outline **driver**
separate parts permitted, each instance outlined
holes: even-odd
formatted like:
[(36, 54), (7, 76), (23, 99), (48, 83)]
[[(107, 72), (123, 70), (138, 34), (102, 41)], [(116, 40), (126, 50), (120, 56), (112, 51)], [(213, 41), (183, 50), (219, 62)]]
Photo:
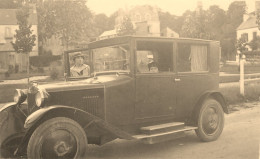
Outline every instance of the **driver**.
[(70, 73), (72, 77), (87, 76), (91, 75), (90, 74), (90, 67), (82, 62), (84, 62), (84, 55), (80, 52), (76, 52), (78, 53), (75, 53), (74, 57), (73, 55), (74, 67), (73, 65), (70, 69)]
[(156, 73), (160, 72), (158, 70), (158, 63), (154, 61), (154, 59), (153, 55), (147, 55), (148, 59), (148, 66), (149, 72)]

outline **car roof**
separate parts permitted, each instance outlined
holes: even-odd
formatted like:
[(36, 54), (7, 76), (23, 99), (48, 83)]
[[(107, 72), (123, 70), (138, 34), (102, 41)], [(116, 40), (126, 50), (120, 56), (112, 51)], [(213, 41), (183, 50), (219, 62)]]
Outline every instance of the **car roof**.
[(218, 42), (218, 41), (202, 39), (190, 38), (181, 38), (167, 37), (143, 36), (138, 36), (135, 35), (131, 36), (121, 36), (109, 38), (100, 40), (94, 41), (90, 43), (89, 44), (89, 48), (94, 48), (98, 45), (110, 45), (118, 43), (123, 43), (129, 41), (131, 39), (149, 40), (171, 40), (184, 41), (188, 41), (207, 42)]
[(132, 36), (121, 36), (104, 39), (95, 41), (89, 43), (85, 48), (81, 49), (69, 50), (65, 52), (69, 52), (80, 51), (84, 50), (98, 47), (103, 47), (112, 45), (121, 44), (128, 42), (132, 39), (141, 40), (168, 40), (185, 41), (189, 42), (189, 41), (205, 43), (214, 42), (218, 42), (219, 44), (219, 41), (209, 40), (204, 39), (190, 38), (184, 38), (164, 37), (146, 36), (138, 36), (134, 35)]

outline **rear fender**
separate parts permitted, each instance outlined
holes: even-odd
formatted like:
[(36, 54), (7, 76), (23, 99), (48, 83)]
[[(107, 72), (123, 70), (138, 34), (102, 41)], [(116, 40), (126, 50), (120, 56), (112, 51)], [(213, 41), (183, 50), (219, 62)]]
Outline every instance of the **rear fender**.
[(201, 105), (202, 105), (203, 101), (207, 99), (208, 98), (212, 98), (216, 100), (220, 103), (222, 107), (224, 112), (227, 114), (229, 113), (228, 106), (222, 94), (218, 91), (209, 91), (204, 93), (203, 93), (199, 98), (196, 103), (194, 107), (192, 108), (194, 108), (191, 115), (191, 120), (192, 124), (196, 124), (196, 123)]

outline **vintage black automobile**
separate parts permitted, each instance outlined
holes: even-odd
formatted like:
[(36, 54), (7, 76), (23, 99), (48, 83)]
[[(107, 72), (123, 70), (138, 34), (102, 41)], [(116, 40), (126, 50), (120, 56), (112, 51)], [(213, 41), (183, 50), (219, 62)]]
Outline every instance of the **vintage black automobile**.
[(194, 130), (199, 138), (203, 141), (212, 141), (217, 139), (222, 132), (224, 125), (224, 112), (229, 113), (223, 95), (218, 91), (219, 85), (219, 61), (220, 49), (219, 42), (206, 40), (196, 39), (149, 37), (126, 36), (102, 40), (90, 43), (86, 49), (80, 49), (65, 52), (65, 70), (66, 80), (61, 82), (45, 84), (32, 83), (28, 90), (16, 90), (14, 97), (14, 103), (10, 103), (0, 108), (1, 149), (12, 151), (16, 155), (26, 155), (30, 158), (80, 158), (84, 156), (89, 144), (102, 145), (117, 138), (131, 140), (139, 140), (145, 143), (151, 144), (184, 136), (185, 131)]

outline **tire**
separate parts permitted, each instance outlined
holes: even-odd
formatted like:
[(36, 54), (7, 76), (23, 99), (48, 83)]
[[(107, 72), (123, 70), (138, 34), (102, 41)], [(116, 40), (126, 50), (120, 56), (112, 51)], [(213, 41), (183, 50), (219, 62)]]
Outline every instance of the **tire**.
[(214, 99), (210, 99), (207, 99), (203, 102), (199, 111), (198, 117), (197, 119), (198, 127), (195, 131), (197, 135), (202, 141), (207, 142), (216, 140), (221, 134), (223, 130), (224, 126), (224, 114), (223, 109), (220, 103)]
[(50, 159), (71, 158), (84, 158), (85, 153), (87, 146), (87, 138), (85, 132), (79, 124), (73, 120), (63, 117), (57, 117), (48, 120), (39, 125), (33, 133), (29, 141), (27, 149), (27, 155), (29, 159)]

